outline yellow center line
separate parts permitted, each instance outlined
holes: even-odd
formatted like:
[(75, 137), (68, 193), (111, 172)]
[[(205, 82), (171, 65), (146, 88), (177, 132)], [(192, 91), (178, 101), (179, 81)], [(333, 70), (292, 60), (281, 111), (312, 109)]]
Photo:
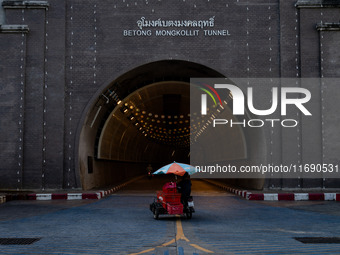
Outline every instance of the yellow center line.
[(155, 248), (150, 248), (152, 249), (148, 249), (137, 253), (132, 253), (129, 255), (136, 255), (145, 253), (150, 252), (155, 250)]
[(185, 236), (183, 230), (180, 218), (180, 216), (177, 216), (176, 225), (177, 231), (176, 240), (178, 240), (182, 239), (188, 242), (190, 242)]
[(156, 247), (164, 247), (169, 245), (173, 243), (175, 243), (175, 241), (177, 240), (173, 239), (172, 240), (159, 246)]
[(160, 247), (165, 247), (176, 242), (178, 240), (184, 240), (187, 242), (189, 242), (189, 245), (197, 249), (207, 253), (214, 253), (214, 252), (199, 246), (200, 245), (192, 244), (190, 243), (189, 239), (186, 238), (184, 234), (182, 225), (181, 221), (180, 216), (177, 216), (176, 223), (176, 238), (175, 238), (171, 240), (170, 241), (158, 246), (155, 248), (148, 249), (137, 253), (133, 253), (129, 255), (137, 255), (153, 251), (157, 248)]
[[(180, 216), (179, 215), (176, 221), (177, 231), (176, 240), (178, 240), (182, 239), (188, 242), (190, 242), (185, 236), (183, 230), (183, 228), (181, 222)], [(199, 246), (199, 245), (189, 243), (191, 244), (188, 244), (195, 248), (208, 253), (213, 253), (215, 252), (211, 251)]]
[(214, 252), (201, 247), (195, 244), (188, 244), (195, 248), (205, 252), (208, 253), (214, 253)]

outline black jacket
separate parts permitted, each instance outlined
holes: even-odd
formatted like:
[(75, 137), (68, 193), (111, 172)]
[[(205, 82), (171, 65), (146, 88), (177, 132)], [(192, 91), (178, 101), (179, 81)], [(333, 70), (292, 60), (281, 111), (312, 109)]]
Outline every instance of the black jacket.
[(191, 188), (192, 184), (190, 179), (183, 179), (185, 180), (181, 180), (178, 184), (178, 190), (182, 195), (183, 196), (187, 197), (190, 196), (191, 192)]

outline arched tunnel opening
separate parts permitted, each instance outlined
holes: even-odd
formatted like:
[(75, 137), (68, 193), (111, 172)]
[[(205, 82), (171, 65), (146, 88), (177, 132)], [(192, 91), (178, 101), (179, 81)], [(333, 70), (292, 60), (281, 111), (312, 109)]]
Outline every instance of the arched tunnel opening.
[[(79, 167), (79, 180), (84, 190), (108, 187), (146, 173), (147, 164), (151, 164), (154, 170), (164, 165), (174, 162), (190, 163), (190, 137), (194, 124), (190, 114), (190, 78), (194, 77), (207, 78), (226, 78), (222, 74), (208, 67), (195, 63), (177, 60), (166, 60), (146, 64), (133, 69), (100, 88), (89, 103), (81, 122), (78, 138), (78, 157), (75, 165)], [(224, 135), (229, 144), (216, 159), (216, 161), (223, 162), (233, 161), (237, 162), (246, 161), (251, 162), (251, 158), (262, 158), (265, 153), (257, 148), (263, 145), (263, 140), (259, 131), (237, 129), (230, 133)], [(264, 179), (222, 179), (221, 181), (248, 188), (262, 189)], [(206, 151), (210, 148), (201, 148)]]
[(166, 162), (173, 161), (189, 163), (189, 153), (190, 149), (189, 142), (190, 130), (189, 87), (187, 83), (176, 81), (165, 81), (153, 83), (137, 90), (132, 93), (121, 102), (117, 108), (116, 106), (105, 122), (104, 126), (101, 131), (97, 144), (97, 159), (128, 161), (141, 162), (148, 162), (154, 165), (161, 165)]

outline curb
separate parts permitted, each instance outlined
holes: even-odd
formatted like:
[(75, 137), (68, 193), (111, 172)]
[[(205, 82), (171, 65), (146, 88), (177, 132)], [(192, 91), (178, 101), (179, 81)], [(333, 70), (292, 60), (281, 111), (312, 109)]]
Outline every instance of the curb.
[(97, 192), (89, 193), (46, 193), (28, 194), (26, 199), (31, 200), (71, 200), (90, 199), (100, 199), (104, 197), (104, 191), (95, 191)]
[(102, 190), (90, 192), (78, 193), (41, 193), (19, 194), (12, 194), (4, 195), (0, 196), (0, 204), (3, 203), (14, 200), (38, 200), (42, 201), (53, 200), (70, 200), (93, 199), (100, 199), (118, 191), (130, 183), (135, 181), (145, 176), (143, 175), (142, 175), (125, 182), (107, 190)]
[(242, 190), (233, 188), (223, 184), (210, 180), (205, 180), (205, 181), (218, 187), (224, 190), (242, 197), (248, 200), (267, 201), (340, 201), (340, 193), (253, 193), (246, 190)]
[(6, 201), (6, 196), (1, 195), (0, 198), (0, 204), (7, 202)]

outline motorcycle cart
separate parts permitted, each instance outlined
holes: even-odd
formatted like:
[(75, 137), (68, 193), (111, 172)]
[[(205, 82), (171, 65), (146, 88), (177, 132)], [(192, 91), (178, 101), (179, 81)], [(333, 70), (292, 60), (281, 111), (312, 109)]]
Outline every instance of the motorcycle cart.
[(186, 215), (187, 218), (190, 219), (192, 218), (192, 213), (195, 212), (194, 205), (192, 197), (187, 198), (188, 201), (184, 201), (184, 205), (181, 201), (181, 194), (177, 192), (176, 182), (168, 182), (163, 186), (162, 191), (157, 191), (157, 196), (152, 204), (150, 204), (150, 209), (153, 213), (154, 219), (158, 219), (160, 215), (164, 214), (173, 215)]

